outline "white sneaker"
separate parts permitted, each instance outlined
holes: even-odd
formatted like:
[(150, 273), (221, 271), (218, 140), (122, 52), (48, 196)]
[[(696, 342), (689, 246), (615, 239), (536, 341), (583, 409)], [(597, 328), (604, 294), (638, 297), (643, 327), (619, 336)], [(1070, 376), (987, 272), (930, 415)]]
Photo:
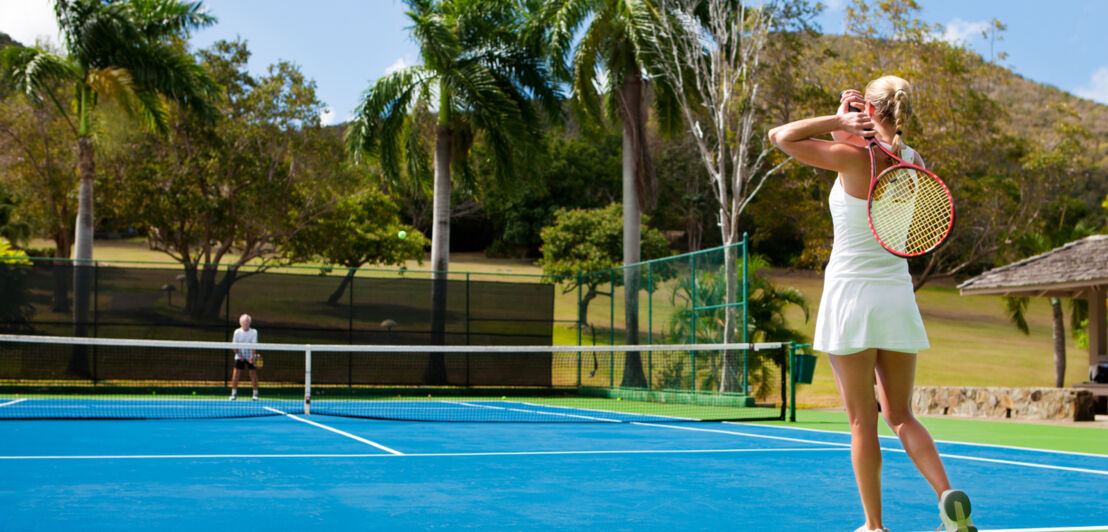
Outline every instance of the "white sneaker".
[(941, 495), (939, 504), (940, 514), (943, 526), (939, 529), (948, 532), (978, 532), (977, 527), (973, 526), (970, 516), (971, 508), (969, 497), (962, 490), (946, 490)]
[(236, 394), (232, 394), (229, 399), (230, 401), (234, 401), (238, 399), (237, 398)]
[(891, 532), (886, 528), (872, 529), (868, 529), (864, 524), (854, 531), (856, 532)]
[(259, 400), (259, 397), (257, 393), (255, 392), (252, 397), (252, 400), (255, 401)]

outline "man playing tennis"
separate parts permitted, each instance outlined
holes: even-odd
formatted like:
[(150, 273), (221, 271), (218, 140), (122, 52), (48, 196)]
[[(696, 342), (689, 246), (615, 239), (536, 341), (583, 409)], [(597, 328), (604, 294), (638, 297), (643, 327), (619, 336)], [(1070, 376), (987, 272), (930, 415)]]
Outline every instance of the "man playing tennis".
[[(825, 272), (825, 283), (817, 318), (814, 349), (828, 353), (833, 373), (848, 415), (852, 435), (851, 458), (866, 520), (858, 532), (886, 531), (882, 521), (880, 480), (881, 454), (877, 430), (877, 401), (886, 421), (899, 437), (908, 454), (939, 497), (940, 517), (947, 532), (977, 532), (969, 519), (970, 503), (964, 491), (952, 490), (939, 454), (928, 431), (914, 418), (910, 402), (918, 351), (930, 347), (916, 302), (906, 260), (887, 252), (876, 240), (867, 222), (867, 200), (872, 175), (890, 164), (878, 159), (872, 169), (866, 139), (874, 136), (904, 160), (922, 166), (924, 161), (902, 141), (902, 132), (911, 112), (910, 85), (900, 77), (886, 76), (868, 83), (864, 95), (856, 90), (843, 91), (837, 114), (801, 120), (771, 129), (768, 138), (784, 152), (808, 165), (839, 172), (828, 199), (834, 227), (834, 245)], [(814, 138), (831, 133), (833, 141)], [(875, 377), (878, 397), (874, 397)]]
[[(255, 351), (251, 349), (234, 349), (235, 357), (232, 379), (232, 390), (230, 400), (237, 400), (237, 388), (241, 369), (248, 369), (251, 379), (253, 391), (253, 400), (258, 400), (258, 390), (257, 369), (253, 362), (255, 358)], [(252, 318), (247, 314), (242, 314), (239, 319), (240, 327), (234, 331), (233, 343), (257, 343), (258, 334), (257, 330), (251, 328)]]

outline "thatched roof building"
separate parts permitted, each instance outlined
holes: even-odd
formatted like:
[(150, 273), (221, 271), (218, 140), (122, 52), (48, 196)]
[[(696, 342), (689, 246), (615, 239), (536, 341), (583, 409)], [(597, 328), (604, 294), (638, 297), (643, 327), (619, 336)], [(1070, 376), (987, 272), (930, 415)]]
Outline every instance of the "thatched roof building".
[(1108, 235), (1095, 235), (1063, 245), (1050, 251), (1007, 265), (990, 270), (964, 282), (958, 287), (963, 295), (994, 295), (1020, 297), (1082, 298), (1089, 301), (1089, 364), (1108, 362), (1108, 321), (1106, 317), (1106, 295), (1108, 291)]

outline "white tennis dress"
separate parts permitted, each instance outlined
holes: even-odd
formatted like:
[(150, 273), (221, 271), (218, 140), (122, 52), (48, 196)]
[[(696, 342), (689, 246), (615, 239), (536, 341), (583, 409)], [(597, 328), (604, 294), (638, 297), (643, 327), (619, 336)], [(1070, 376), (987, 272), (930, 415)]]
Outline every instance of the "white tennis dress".
[[(915, 298), (906, 260), (889, 253), (878, 244), (869, 227), (867, 216), (867, 201), (846, 194), (838, 177), (829, 196), (829, 205), (834, 227), (834, 241), (830, 259), (825, 271), (824, 287), (816, 322), (814, 349), (836, 355), (849, 354), (872, 348), (913, 353), (930, 347)], [(915, 160), (914, 152), (906, 146), (901, 156), (907, 161)]]

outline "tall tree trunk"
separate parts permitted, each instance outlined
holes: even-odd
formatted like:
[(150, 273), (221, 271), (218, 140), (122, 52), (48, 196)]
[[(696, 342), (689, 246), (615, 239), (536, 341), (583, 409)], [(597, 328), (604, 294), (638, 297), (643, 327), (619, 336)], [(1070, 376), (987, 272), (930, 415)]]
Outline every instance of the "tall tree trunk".
[[(638, 268), (625, 267), (641, 262), (641, 208), (647, 191), (643, 189), (645, 168), (641, 161), (646, 151), (644, 134), (643, 83), (638, 67), (634, 65), (626, 72), (621, 92), (622, 126), (622, 175), (624, 291), (625, 295), (625, 345), (639, 345), (639, 331), (638, 296), (641, 276)], [(626, 352), (621, 387), (646, 387), (646, 381), (639, 352)]]
[[(93, 257), (93, 203), (94, 151), (91, 138), (87, 136), (82, 136), (77, 139), (79, 184), (78, 211), (75, 229), (75, 248), (73, 314), (73, 336), (82, 337), (88, 336), (90, 319), (90, 305), (92, 294), (92, 282), (94, 266), (91, 261)], [(87, 350), (80, 346), (75, 346), (68, 369), (69, 374), (87, 377), (91, 376)]]
[(356, 272), (356, 268), (350, 268), (336, 289), (329, 297), (327, 301), (328, 305), (333, 306), (337, 305), (351, 282)]
[[(436, 138), (434, 168), (433, 213), (431, 261), (433, 268), (431, 294), (432, 303), (431, 342), (435, 345), (445, 345), (445, 333), (449, 258), (451, 177), (450, 172), (450, 163), (452, 159), (452, 131), (440, 116), (440, 123), (436, 129)], [(432, 353), (429, 358), (424, 377), (425, 384), (441, 385), (447, 383), (444, 356), (440, 353)], [(439, 112), (445, 113), (445, 109)]]
[(1050, 298), (1052, 310), (1055, 377), (1055, 387), (1061, 388), (1064, 387), (1064, 380), (1066, 368), (1066, 352), (1064, 324), (1064, 317), (1061, 303), (1058, 298)]

